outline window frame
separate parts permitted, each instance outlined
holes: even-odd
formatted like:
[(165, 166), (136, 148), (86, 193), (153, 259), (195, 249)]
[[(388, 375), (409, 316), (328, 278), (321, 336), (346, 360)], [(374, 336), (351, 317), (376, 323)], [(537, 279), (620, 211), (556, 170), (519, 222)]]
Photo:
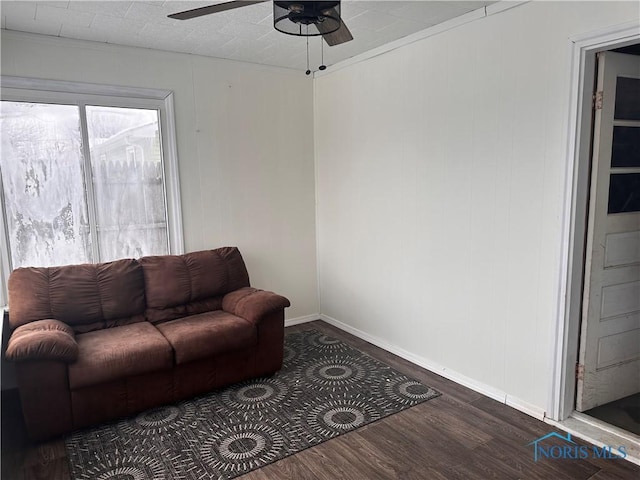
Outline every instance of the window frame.
[[(89, 163), (89, 148), (86, 136), (86, 106), (124, 107), (154, 109), (158, 111), (164, 176), (164, 199), (167, 217), (168, 248), (170, 254), (184, 254), (184, 242), (175, 121), (174, 113), (173, 92), (168, 90), (113, 86), (74, 82), (47, 80), (18, 77), (0, 76), (0, 100), (7, 101), (57, 104), (78, 106), (80, 110), (81, 132), (83, 139), (83, 154), (86, 158), (85, 162)], [(0, 308), (8, 304), (7, 283), (12, 267), (9, 251), (9, 243), (2, 177), (0, 171)], [(85, 172), (84, 182), (88, 209), (92, 211), (94, 199), (90, 172)]]

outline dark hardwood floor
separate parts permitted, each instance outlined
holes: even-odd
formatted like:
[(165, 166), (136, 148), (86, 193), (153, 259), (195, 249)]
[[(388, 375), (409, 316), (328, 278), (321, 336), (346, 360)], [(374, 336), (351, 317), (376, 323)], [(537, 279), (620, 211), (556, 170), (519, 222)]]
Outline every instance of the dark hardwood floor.
[[(318, 321), (287, 328), (291, 331), (315, 328), (340, 339), (405, 373), (442, 392), (442, 396), (381, 420), (239, 477), (244, 480), (364, 479), (369, 480), (398, 479), (408, 480), (421, 479), (445, 480), (458, 479), (589, 479), (593, 480), (616, 479), (640, 479), (640, 467), (621, 459), (544, 459), (534, 462), (532, 448), (526, 445), (535, 439), (554, 431), (549, 425), (430, 372), (323, 322)], [(68, 480), (69, 472), (63, 441), (59, 440), (35, 446), (27, 440), (21, 418), (19, 403), (15, 395), (5, 394), (2, 403), (2, 479), (13, 480)], [(578, 440), (579, 445), (589, 445)]]

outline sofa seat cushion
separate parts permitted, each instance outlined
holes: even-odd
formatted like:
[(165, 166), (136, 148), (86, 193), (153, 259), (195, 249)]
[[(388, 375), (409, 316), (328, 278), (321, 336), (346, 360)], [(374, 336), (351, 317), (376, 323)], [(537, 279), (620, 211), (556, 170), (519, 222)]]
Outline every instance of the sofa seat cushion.
[(182, 364), (242, 348), (253, 346), (257, 344), (257, 330), (255, 326), (246, 320), (229, 313), (220, 310), (190, 316), (160, 324), (156, 326), (172, 346), (174, 351), (176, 364)]
[(173, 356), (171, 346), (160, 332), (151, 324), (147, 322), (139, 322), (133, 324), (90, 332), (76, 335), (79, 353), (77, 362), (69, 365), (69, 381), (71, 389), (75, 389), (107, 382), (134, 375), (172, 368), (173, 364)]

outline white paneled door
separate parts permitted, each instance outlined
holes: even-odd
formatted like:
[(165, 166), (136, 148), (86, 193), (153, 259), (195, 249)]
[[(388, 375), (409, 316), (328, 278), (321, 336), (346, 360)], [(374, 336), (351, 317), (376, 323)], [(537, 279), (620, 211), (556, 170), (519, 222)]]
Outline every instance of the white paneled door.
[(610, 52), (598, 54), (598, 86), (594, 101), (593, 157), (585, 271), (584, 303), (578, 371), (577, 410), (582, 411), (640, 392), (640, 57)]

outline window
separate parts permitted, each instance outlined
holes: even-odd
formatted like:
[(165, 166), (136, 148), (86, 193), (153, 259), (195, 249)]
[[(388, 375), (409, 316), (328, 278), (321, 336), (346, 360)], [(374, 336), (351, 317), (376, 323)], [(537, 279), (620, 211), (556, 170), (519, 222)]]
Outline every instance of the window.
[[(39, 82), (36, 89), (15, 88), (12, 84), (22, 85), (25, 80), (3, 77), (2, 98), (0, 102), (0, 129), (2, 145), (0, 167), (1, 243), (4, 254), (1, 279), (6, 280), (11, 269), (26, 266), (44, 266), (111, 261), (116, 259), (183, 252), (177, 171), (170, 92), (143, 90), (143, 96), (126, 96), (124, 89), (102, 87), (112, 95), (100, 94), (100, 87), (62, 82)], [(1, 285), (0, 305), (5, 303), (2, 298), (7, 285)], [(26, 80), (27, 85), (33, 86), (33, 80)]]

